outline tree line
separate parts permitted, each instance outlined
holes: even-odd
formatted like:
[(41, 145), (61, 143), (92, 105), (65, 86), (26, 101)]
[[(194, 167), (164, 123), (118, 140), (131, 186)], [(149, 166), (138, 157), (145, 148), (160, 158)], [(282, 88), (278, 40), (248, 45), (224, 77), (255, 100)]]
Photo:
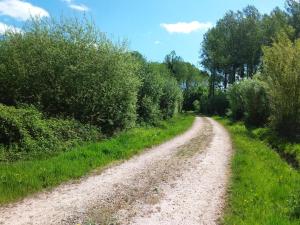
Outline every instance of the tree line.
[[(292, 0), (287, 0), (285, 9), (276, 8), (269, 14), (262, 14), (253, 6), (248, 6), (242, 10), (236, 11), (229, 11), (205, 35), (202, 43), (200, 59), (203, 66), (209, 74), (208, 99), (217, 103), (213, 105), (212, 113), (226, 114), (226, 112), (235, 119), (244, 119), (248, 124), (257, 125), (262, 125), (269, 124), (275, 131), (283, 136), (294, 137), (299, 137), (300, 129), (300, 75), (299, 62), (300, 12), (300, 3)], [(213, 99), (222, 99), (218, 103)]]
[[(39, 19), (33, 18), (23, 27), (22, 32), (8, 31), (0, 37), (0, 159), (13, 157), (21, 152), (33, 151), (38, 152), (45, 150), (58, 149), (57, 143), (76, 143), (84, 141), (96, 141), (101, 135), (110, 136), (120, 131), (142, 124), (156, 125), (161, 121), (172, 117), (184, 109), (191, 109), (188, 98), (194, 98), (187, 92), (198, 87), (207, 76), (203, 75), (195, 66), (186, 62), (174, 52), (167, 56), (165, 61), (160, 63), (147, 61), (140, 53), (131, 51), (125, 42), (115, 43), (108, 39), (104, 33), (100, 32), (90, 20), (84, 19)], [(63, 149), (70, 148), (70, 145), (64, 145)]]

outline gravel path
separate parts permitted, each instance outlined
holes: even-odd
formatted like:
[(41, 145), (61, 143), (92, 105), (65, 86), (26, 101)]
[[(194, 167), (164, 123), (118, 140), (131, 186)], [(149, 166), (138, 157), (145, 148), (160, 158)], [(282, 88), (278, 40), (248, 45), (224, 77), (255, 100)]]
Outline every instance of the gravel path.
[(116, 166), (107, 169), (98, 175), (93, 175), (74, 183), (65, 184), (49, 192), (41, 193), (17, 203), (0, 208), (0, 224), (16, 225), (27, 224), (35, 224), (39, 225), (48, 224), (138, 224), (142, 225), (171, 224), (186, 225), (201, 224), (217, 224), (222, 211), (228, 178), (231, 152), (231, 144), (229, 136), (223, 127), (212, 119), (197, 117), (191, 129), (185, 133), (161, 145), (148, 150), (144, 153)]

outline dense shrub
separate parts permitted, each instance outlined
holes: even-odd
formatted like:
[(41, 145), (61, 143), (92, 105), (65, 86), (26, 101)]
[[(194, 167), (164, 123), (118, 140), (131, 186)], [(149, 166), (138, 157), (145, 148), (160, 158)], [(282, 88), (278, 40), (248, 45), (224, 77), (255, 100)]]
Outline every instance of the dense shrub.
[(296, 40), (293, 44), (285, 34), (281, 34), (273, 44), (271, 47), (264, 47), (263, 68), (263, 74), (268, 85), (268, 93), (270, 97), (271, 115), (271, 122), (276, 131), (283, 135), (291, 137), (299, 137), (300, 131), (300, 60), (299, 62), (300, 55), (300, 39)]
[[(140, 122), (144, 122), (148, 123), (153, 124), (157, 123), (162, 117), (160, 109), (160, 100), (163, 93), (163, 86), (164, 80), (163, 76), (167, 76), (165, 74), (161, 74), (157, 69), (155, 69), (155, 65), (149, 64), (145, 62), (143, 66), (144, 67), (144, 71), (141, 75), (142, 84), (138, 96), (138, 117)], [(160, 66), (159, 64), (156, 66)]]
[(242, 119), (245, 111), (243, 102), (242, 97), (242, 86), (238, 83), (233, 83), (235, 84), (231, 85), (227, 92), (227, 96), (229, 103), (229, 112), (231, 117), (236, 120)]
[(194, 106), (194, 102), (197, 101), (201, 102), (200, 101), (200, 100), (204, 93), (203, 88), (204, 87), (194, 87), (192, 88), (191, 88), (184, 90), (183, 95), (183, 110), (187, 111), (191, 111), (196, 110)]
[(170, 118), (182, 110), (182, 105), (183, 97), (181, 89), (179, 88), (176, 80), (174, 79), (166, 79), (165, 77), (165, 81), (163, 85), (163, 95), (161, 96), (160, 103), (160, 108), (162, 115), (163, 119), (167, 119)]
[(213, 115), (225, 115), (226, 112), (228, 108), (229, 103), (226, 97), (226, 94), (222, 91), (218, 91), (214, 96), (210, 96), (204, 95), (201, 97), (200, 104), (200, 108), (202, 113)]
[(57, 22), (50, 20), (34, 20), (27, 24), (22, 33), (6, 33), (0, 42), (0, 102), (12, 105), (19, 103), (32, 104), (43, 111), (52, 116), (62, 115), (68, 117), (73, 117), (83, 122), (100, 126), (105, 133), (112, 133), (116, 130), (133, 126), (136, 119), (136, 110), (137, 94), (140, 83), (137, 73), (140, 64), (128, 53), (125, 45), (116, 45), (111, 42), (101, 33), (96, 30), (93, 25), (88, 22), (80, 22), (76, 20), (64, 20)]
[(269, 101), (265, 87), (265, 83), (256, 79), (251, 79), (253, 80), (246, 80), (242, 82), (242, 95), (245, 112), (245, 119), (249, 124), (256, 125), (263, 125), (266, 123), (269, 116)]
[(94, 141), (100, 139), (100, 134), (99, 130), (91, 126), (81, 124), (73, 120), (49, 119), (44, 118), (41, 113), (32, 107), (28, 107), (16, 108), (12, 106), (5, 106), (0, 103), (0, 161), (13, 160), (21, 158), (27, 158), (33, 155), (40, 155), (51, 154), (55, 152), (66, 150), (78, 144), (89, 141)]
[(149, 63), (139, 55), (135, 55), (135, 57), (138, 57), (142, 65), (142, 69), (140, 73), (140, 78), (142, 82), (138, 95), (138, 117), (140, 122), (145, 122), (151, 124), (156, 124), (160, 119), (164, 119), (172, 117), (175, 114), (180, 111), (182, 103), (182, 92), (176, 82), (175, 78), (172, 77), (168, 69), (165, 64), (157, 63)]
[(228, 90), (227, 95), (229, 101), (230, 109), (231, 116), (235, 119), (240, 119), (244, 118), (246, 122), (252, 125), (262, 125), (266, 123), (269, 115), (269, 102), (264, 82), (261, 81), (255, 78), (256, 79), (250, 79), (244, 80), (238, 83), (233, 84)]
[(200, 101), (199, 100), (195, 100), (193, 103), (193, 110), (196, 112), (200, 112), (200, 111), (201, 107), (200, 109), (201, 104), (200, 106)]

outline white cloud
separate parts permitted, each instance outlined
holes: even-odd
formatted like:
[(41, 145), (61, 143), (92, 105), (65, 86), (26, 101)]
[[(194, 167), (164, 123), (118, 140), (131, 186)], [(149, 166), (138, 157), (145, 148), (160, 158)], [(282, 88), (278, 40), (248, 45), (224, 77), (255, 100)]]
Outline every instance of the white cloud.
[(0, 22), (0, 34), (3, 34), (7, 31), (18, 32), (18, 33), (23, 31), (19, 28), (9, 25), (8, 25), (4, 23)]
[(156, 41), (153, 43), (157, 45), (161, 44), (161, 42), (157, 40), (158, 41)]
[(180, 22), (172, 24), (168, 24), (164, 23), (160, 24), (160, 26), (170, 33), (181, 33), (188, 34), (195, 31), (202, 30), (207, 30), (213, 26), (213, 24), (209, 22), (204, 23), (197, 21), (193, 21), (189, 23), (184, 22)]
[(30, 18), (31, 16), (36, 17), (36, 16), (41, 17), (49, 17), (49, 14), (45, 9), (35, 6), (28, 2), (20, 0), (1, 0), (0, 3), (0, 15), (4, 15), (12, 17), (16, 19), (22, 20), (24, 21)]
[(69, 4), (69, 7), (75, 10), (80, 11), (87, 11), (90, 9), (88, 7), (82, 4)]
[(83, 11), (88, 11), (89, 9), (86, 5), (82, 4), (75, 4), (73, 0), (61, 0), (67, 3), (68, 7), (75, 10), (85, 12)]

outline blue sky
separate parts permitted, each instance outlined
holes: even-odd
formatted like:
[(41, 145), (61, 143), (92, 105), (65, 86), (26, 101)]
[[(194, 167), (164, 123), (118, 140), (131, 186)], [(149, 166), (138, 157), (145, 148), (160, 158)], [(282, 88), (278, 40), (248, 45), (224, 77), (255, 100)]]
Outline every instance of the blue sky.
[(165, 55), (174, 50), (187, 61), (197, 65), (200, 46), (203, 35), (207, 29), (211, 26), (229, 10), (237, 10), (249, 5), (255, 5), (262, 13), (267, 13), (277, 6), (284, 8), (284, 0), (147, 0), (44, 0), (0, 0), (0, 32), (10, 27), (21, 27), (30, 14), (38, 15), (46, 17), (50, 16), (57, 17), (62, 15), (67, 16), (77, 16), (83, 13), (92, 17), (98, 27), (110, 37), (116, 40), (128, 39), (130, 49), (140, 51), (148, 60), (155, 61), (162, 61)]

